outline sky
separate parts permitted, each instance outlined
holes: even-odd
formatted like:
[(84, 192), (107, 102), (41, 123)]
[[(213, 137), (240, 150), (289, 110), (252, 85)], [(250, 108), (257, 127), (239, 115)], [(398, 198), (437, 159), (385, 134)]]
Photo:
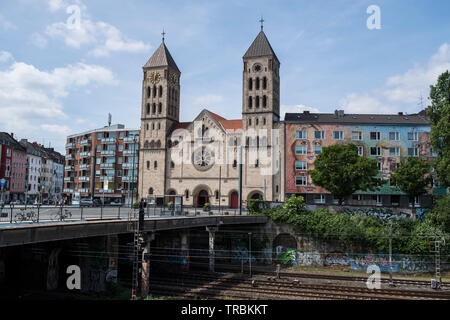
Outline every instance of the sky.
[[(242, 57), (260, 31), (260, 18), (264, 17), (264, 31), (281, 63), (281, 112), (334, 112), (337, 108), (349, 113), (416, 113), (429, 104), (429, 86), (436, 83), (438, 75), (450, 68), (450, 0), (316, 0), (277, 1), (229, 0), (225, 1), (183, 0), (158, 1), (148, 0), (113, 1), (109, 0), (0, 0), (0, 131), (13, 132), (18, 139), (23, 138), (50, 146), (65, 154), (66, 136), (107, 125), (108, 113), (112, 113), (112, 121), (133, 128), (140, 128), (141, 93), (143, 73), (142, 68), (161, 43), (163, 28), (167, 46), (182, 73), (180, 121), (191, 121), (205, 108), (229, 119), (241, 119), (242, 99)], [(379, 16), (372, 10), (367, 9), (372, 6), (379, 8)], [(379, 28), (368, 28), (378, 22)]]

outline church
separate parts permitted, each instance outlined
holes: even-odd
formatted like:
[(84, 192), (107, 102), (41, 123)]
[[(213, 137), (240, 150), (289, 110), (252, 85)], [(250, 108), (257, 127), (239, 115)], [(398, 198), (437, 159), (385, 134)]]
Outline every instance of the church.
[(280, 62), (271, 46), (261, 24), (261, 30), (243, 57), (242, 98), (242, 119), (226, 119), (210, 110), (204, 110), (190, 122), (180, 122), (179, 116), (182, 103), (180, 93), (181, 83), (181, 72), (162, 38), (162, 42), (143, 68), (141, 123), (139, 158), (138, 194), (142, 198), (150, 198), (167, 195), (166, 202), (182, 198), (183, 205), (204, 207), (206, 203), (224, 208), (238, 208), (240, 185), (243, 208), (251, 198), (269, 201), (284, 201), (284, 177), (283, 173), (284, 155), (284, 124), (280, 118)]

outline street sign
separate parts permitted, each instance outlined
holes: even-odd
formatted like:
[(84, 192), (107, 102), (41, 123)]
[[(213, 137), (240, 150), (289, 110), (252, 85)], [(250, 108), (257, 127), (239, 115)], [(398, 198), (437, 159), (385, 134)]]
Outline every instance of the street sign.
[(109, 182), (106, 178), (104, 181), (104, 189), (106, 192), (109, 188)]
[(6, 180), (2, 178), (1, 180), (0, 178), (0, 186), (3, 187), (6, 185)]

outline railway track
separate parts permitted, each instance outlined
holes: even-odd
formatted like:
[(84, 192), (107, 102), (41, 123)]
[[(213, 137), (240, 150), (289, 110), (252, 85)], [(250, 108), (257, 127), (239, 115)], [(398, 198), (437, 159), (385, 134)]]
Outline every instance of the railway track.
[(412, 290), (386, 289), (372, 290), (364, 287), (359, 287), (336, 285), (314, 284), (303, 284), (286, 281), (253, 280), (234, 277), (225, 277), (212, 274), (193, 273), (185, 273), (183, 274), (175, 274), (154, 276), (150, 279), (151, 283), (152, 293), (157, 294), (163, 293), (168, 294), (181, 295), (185, 294), (199, 296), (220, 296), (236, 298), (255, 299), (280, 299), (284, 300), (291, 299), (335, 299), (358, 300), (389, 300), (393, 299), (410, 300), (430, 300), (441, 299), (450, 300), (450, 293)]

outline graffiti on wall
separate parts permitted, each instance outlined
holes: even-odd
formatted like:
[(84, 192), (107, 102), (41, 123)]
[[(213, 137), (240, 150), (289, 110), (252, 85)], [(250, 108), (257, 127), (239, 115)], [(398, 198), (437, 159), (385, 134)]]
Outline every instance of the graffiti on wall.
[(387, 208), (348, 208), (344, 207), (338, 211), (338, 213), (350, 215), (350, 216), (357, 215), (370, 216), (384, 222), (390, 219), (402, 219), (411, 218), (411, 215), (403, 212), (399, 213), (394, 213), (391, 209)]
[(82, 274), (82, 290), (90, 292), (100, 292), (105, 291), (105, 284), (107, 280), (113, 280), (118, 276), (113, 270), (109, 268), (109, 260), (105, 252), (93, 252), (92, 256), (89, 257), (84, 261), (85, 265), (84, 271)]
[(300, 265), (307, 266), (319, 266), (323, 265), (321, 254), (317, 252), (298, 252), (298, 260)]
[[(376, 265), (384, 272), (389, 272), (389, 254), (374, 254), (366, 253), (362, 254), (354, 253), (332, 253), (325, 256), (325, 265), (330, 266), (336, 265), (341, 266), (349, 266), (354, 270), (366, 271), (370, 265)], [(392, 271), (401, 273), (430, 272), (434, 271), (434, 261), (429, 257), (402, 255), (393, 254), (392, 257)]]

